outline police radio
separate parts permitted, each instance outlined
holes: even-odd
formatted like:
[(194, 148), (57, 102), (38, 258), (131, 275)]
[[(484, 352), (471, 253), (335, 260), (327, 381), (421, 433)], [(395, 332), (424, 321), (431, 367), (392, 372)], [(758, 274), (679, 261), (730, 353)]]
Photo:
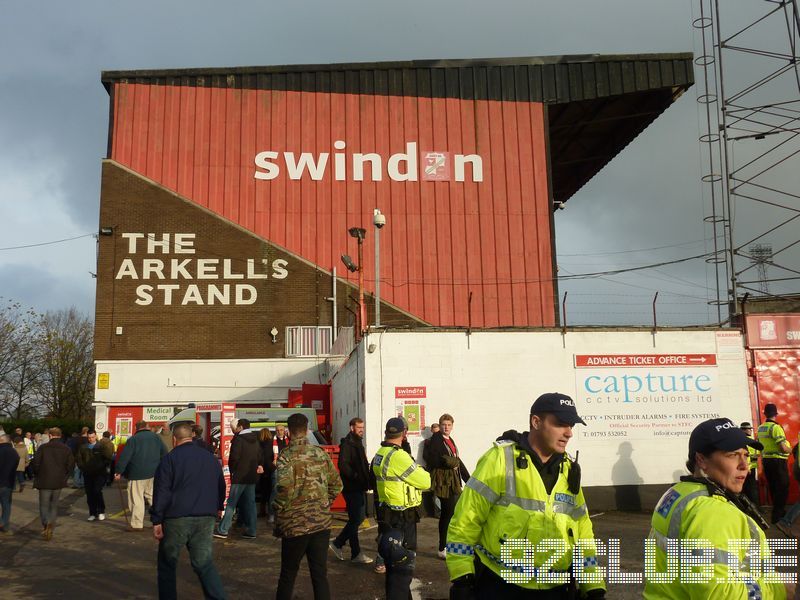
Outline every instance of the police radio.
[(519, 469), (527, 469), (528, 465), (528, 461), (527, 456), (525, 452), (521, 452), (516, 459), (516, 467)]

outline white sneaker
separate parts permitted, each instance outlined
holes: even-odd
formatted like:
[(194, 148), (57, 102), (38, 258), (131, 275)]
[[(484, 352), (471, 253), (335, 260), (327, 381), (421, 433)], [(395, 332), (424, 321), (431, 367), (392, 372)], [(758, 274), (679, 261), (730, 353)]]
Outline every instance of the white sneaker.
[(92, 515), (90, 515), (87, 520), (91, 522), (96, 520), (97, 518), (96, 516)]
[(342, 549), (335, 546), (334, 542), (332, 540), (329, 544), (330, 549), (339, 560), (345, 560)]
[(373, 559), (369, 557), (362, 552), (360, 552), (357, 556), (351, 559), (351, 562), (361, 564), (371, 564), (373, 561)]
[(100, 513), (97, 518), (99, 521), (103, 521), (106, 520), (106, 516), (104, 513)]
[(439, 558), (445, 560), (446, 558), (446, 550), (441, 550), (437, 552), (438, 559)]

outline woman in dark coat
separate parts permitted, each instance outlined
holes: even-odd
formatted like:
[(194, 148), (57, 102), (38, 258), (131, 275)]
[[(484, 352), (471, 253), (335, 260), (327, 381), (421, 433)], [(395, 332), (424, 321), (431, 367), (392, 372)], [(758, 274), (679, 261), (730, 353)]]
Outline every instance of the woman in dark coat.
[(431, 473), (431, 488), (434, 494), (439, 498), (441, 509), (439, 524), (439, 535), (438, 556), (442, 559), (446, 558), (445, 547), (448, 527), (462, 489), (462, 479), (465, 483), (470, 476), (468, 471), (459, 457), (457, 446), (450, 435), (453, 428), (453, 416), (444, 413), (439, 419), (440, 431), (433, 434), (428, 445), (425, 459), (428, 469)]
[(272, 436), (268, 427), (264, 427), (259, 432), (259, 442), (262, 454), (264, 467), (264, 471), (261, 475), (258, 482), (258, 488), (260, 503), (259, 516), (268, 516), (269, 502), (272, 490), (272, 484), (275, 468), (274, 460), (273, 441)]

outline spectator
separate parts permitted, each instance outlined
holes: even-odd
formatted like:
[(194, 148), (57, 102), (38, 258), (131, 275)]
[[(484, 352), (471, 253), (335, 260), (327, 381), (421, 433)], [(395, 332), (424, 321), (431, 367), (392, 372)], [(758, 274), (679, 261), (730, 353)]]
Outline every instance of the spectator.
[(330, 543), (330, 548), (339, 560), (344, 560), (342, 549), (349, 541), (351, 553), (351, 561), (355, 563), (369, 564), (374, 561), (361, 551), (358, 535), (358, 530), (366, 515), (366, 492), (370, 487), (370, 470), (363, 443), (363, 438), (365, 430), (364, 421), (357, 417), (350, 420), (350, 432), (341, 441), (338, 461), (339, 471), (343, 485), (343, 492), (348, 514), (348, 521), (336, 539)]
[(282, 424), (277, 424), (274, 439), (274, 444), (275, 456), (278, 456), (282, 450), (286, 448), (289, 444), (290, 438), (290, 434), (286, 431), (286, 427)]
[(191, 442), (213, 454), (213, 448), (204, 441), (203, 436), (203, 428), (195, 424), (192, 428), (193, 437)]
[(222, 519), (214, 536), (223, 539), (227, 538), (234, 512), (238, 508), (245, 527), (245, 531), (242, 537), (246, 539), (256, 539), (256, 522), (255, 489), (259, 474), (263, 473), (263, 458), (257, 435), (250, 427), (250, 422), (246, 419), (239, 419), (234, 430), (234, 437), (231, 443), (229, 459), (228, 463), (231, 475), (231, 486), (227, 504)]
[(212, 454), (192, 443), (192, 429), (190, 424), (182, 423), (174, 426), (173, 450), (162, 459), (155, 474), (154, 494), (151, 516), (154, 537), (159, 543), (157, 569), (159, 600), (177, 600), (177, 564), (182, 546), (187, 546), (192, 567), (200, 581), (205, 599), (221, 600), (226, 597), (220, 576), (214, 565), (212, 535), (215, 519), (222, 510), (225, 497), (226, 485), (219, 462)]
[[(81, 437), (78, 432), (73, 432), (70, 437), (66, 442), (66, 445), (73, 454), (73, 459), (76, 455), (81, 441)], [(79, 489), (83, 487), (83, 482), (82, 475), (78, 467), (75, 465), (73, 473), (73, 479), (72, 488)]]
[(166, 448), (159, 437), (148, 429), (146, 421), (138, 421), (136, 425), (136, 432), (127, 442), (118, 459), (115, 471), (115, 479), (119, 480), (122, 475), (128, 480), (128, 502), (131, 518), (130, 524), (126, 531), (133, 532), (143, 532), (144, 521), (145, 501), (152, 506), (153, 498), (153, 477), (161, 459), (167, 452)]
[(107, 470), (112, 458), (113, 446), (100, 444), (97, 439), (97, 433), (93, 430), (89, 430), (87, 437), (87, 442), (80, 447), (76, 459), (77, 463), (83, 474), (89, 514), (88, 521), (105, 520), (105, 504), (103, 494), (103, 488), (106, 482), (108, 474)]
[(110, 457), (110, 459), (106, 466), (106, 471), (104, 479), (106, 485), (110, 486), (113, 482), (113, 474), (115, 459), (115, 450), (114, 445), (111, 439), (111, 431), (104, 431), (102, 437), (98, 439), (98, 445), (100, 445), (105, 455)]
[(301, 559), (306, 556), (310, 570), (315, 600), (330, 600), (330, 590), (327, 579), (327, 549), (329, 541), (331, 524), (330, 505), (342, 489), (341, 480), (330, 458), (324, 450), (307, 442), (308, 418), (296, 412), (287, 419), (291, 439), (290, 444), (280, 455), (277, 462), (277, 493), (273, 505), (276, 516), (275, 534), (281, 538), (281, 568), (275, 600), (288, 600), (292, 598), (294, 583)]
[(48, 429), (44, 429), (42, 433), (41, 434), (41, 439), (39, 443), (39, 447), (49, 442), (50, 438)]
[(17, 437), (14, 440), (14, 450), (18, 453), (19, 461), (16, 471), (16, 478), (18, 485), (17, 492), (21, 493), (24, 489), (26, 480), (25, 477), (26, 471), (29, 465), (30, 460), (23, 439), (25, 438)]
[(157, 434), (161, 440), (164, 445), (167, 452), (171, 451), (173, 447), (173, 441), (172, 434), (169, 429), (169, 428), (162, 425), (157, 430)]
[(12, 498), (12, 494), (18, 465), (21, 460), (19, 455), (12, 446), (10, 437), (3, 432), (0, 436), (0, 533), (5, 533), (10, 531), (10, 519)]
[(440, 426), (438, 423), (434, 423), (429, 426), (431, 436), (424, 440), (423, 445), (423, 461), (425, 464), (426, 470), (430, 471), (432, 467), (427, 467), (430, 460), (429, 450), (431, 441), (433, 434), (434, 434), (440, 431)]
[(260, 475), (258, 487), (260, 501), (259, 516), (269, 516), (269, 522), (274, 522), (274, 517), (269, 508), (269, 501), (272, 495), (275, 466), (275, 455), (273, 449), (273, 441), (271, 433), (268, 427), (264, 427), (259, 432), (258, 436), (263, 460), (264, 472)]
[(40, 518), (43, 526), (42, 537), (47, 541), (51, 540), (57, 517), (58, 504), (62, 488), (67, 487), (67, 478), (75, 467), (73, 454), (65, 444), (61, 442), (61, 429), (53, 426), (50, 430), (50, 442), (43, 447), (34, 456), (32, 466), (35, 476), (34, 485), (39, 491), (39, 500)]
[[(425, 514), (430, 517), (440, 518), (440, 510), (439, 501), (431, 490), (427, 490), (422, 492), (423, 503), (422, 504)], [(432, 461), (429, 452), (432, 435), (440, 431), (440, 427), (437, 421), (429, 426), (429, 430), (431, 435), (423, 441), (422, 448), (422, 466), (430, 473), (433, 467), (429, 466)]]
[(451, 436), (453, 425), (453, 416), (444, 413), (439, 419), (440, 431), (431, 436), (428, 452), (428, 469), (431, 473), (431, 489), (440, 502), (438, 557), (446, 560), (446, 554), (445, 550), (448, 526), (452, 517), (462, 489), (461, 482), (469, 479), (469, 472), (459, 457), (457, 447)]
[(30, 462), (32, 459), (35, 452), (36, 447), (33, 438), (32, 432), (29, 431), (25, 433), (24, 442), (26, 450), (28, 457), (26, 464), (25, 473), (25, 477), (30, 480), (34, 479), (33, 478), (33, 473), (30, 466)]

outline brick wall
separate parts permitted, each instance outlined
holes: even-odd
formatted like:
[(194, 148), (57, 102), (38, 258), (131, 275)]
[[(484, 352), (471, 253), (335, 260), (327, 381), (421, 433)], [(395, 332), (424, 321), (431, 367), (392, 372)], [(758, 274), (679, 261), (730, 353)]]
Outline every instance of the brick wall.
[[(100, 228), (112, 227), (113, 235), (99, 237), (95, 334), (95, 360), (277, 358), (284, 357), (286, 325), (332, 325), (332, 303), (324, 299), (332, 293), (330, 265), (315, 266), (109, 160), (103, 163), (100, 217)], [(353, 325), (358, 290), (338, 280), (337, 291), (339, 325)], [(381, 322), (390, 326), (419, 325), (423, 322), (382, 302)], [(167, 250), (151, 241), (162, 242), (166, 233), (170, 236)], [(370, 321), (374, 302), (369, 296), (366, 302)], [(280, 332), (274, 345), (269, 331), (274, 327)], [(175, 234), (191, 234), (179, 239)], [(237, 285), (241, 298), (237, 305)], [(157, 286), (178, 286), (166, 289)]]

